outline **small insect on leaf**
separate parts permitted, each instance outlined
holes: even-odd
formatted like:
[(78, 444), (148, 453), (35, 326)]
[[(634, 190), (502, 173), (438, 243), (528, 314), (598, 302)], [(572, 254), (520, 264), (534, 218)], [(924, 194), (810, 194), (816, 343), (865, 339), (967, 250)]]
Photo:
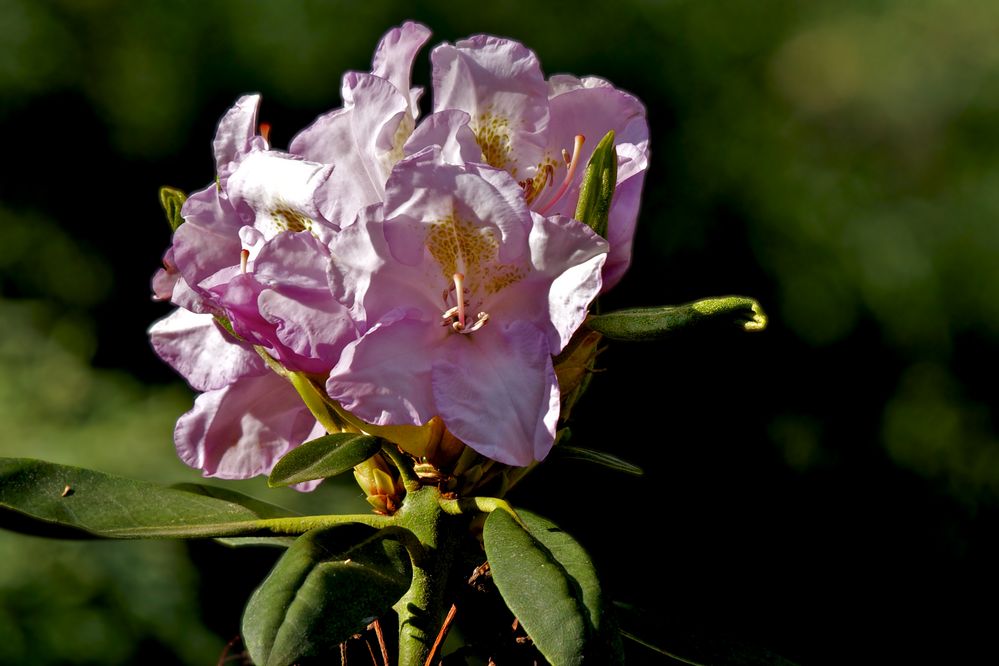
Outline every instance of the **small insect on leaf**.
[(71, 486), (67, 484), (64, 488), (61, 494), (61, 497), (65, 498), (73, 494), (73, 490)]

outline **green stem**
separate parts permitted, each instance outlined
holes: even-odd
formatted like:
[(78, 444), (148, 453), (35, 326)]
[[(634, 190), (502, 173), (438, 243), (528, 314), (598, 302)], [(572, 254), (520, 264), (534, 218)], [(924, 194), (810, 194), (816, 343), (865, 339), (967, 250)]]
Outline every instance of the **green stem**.
[(495, 510), (502, 510), (506, 512), (524, 529), (528, 529), (521, 519), (509, 503), (502, 499), (491, 497), (469, 497), (458, 499), (448, 500), (440, 499), (439, 504), (442, 511), (450, 515), (467, 515), (472, 512), (483, 513), (490, 513)]
[(114, 530), (104, 530), (98, 536), (126, 539), (131, 538), (207, 538), (261, 536), (297, 536), (314, 529), (349, 523), (359, 523), (378, 528), (383, 528), (399, 524), (395, 516), (387, 516), (371, 514), (355, 514), (353, 515), (321, 515), (274, 518), (205, 525), (179, 525), (175, 527), (135, 528), (125, 528)]
[(298, 372), (287, 372), (286, 376), (291, 382), (310, 411), (319, 423), (331, 434), (346, 431), (345, 424), (333, 413), (327, 407), (321, 393), (307, 376)]
[(422, 545), (424, 557), (413, 561), (413, 574), (410, 589), (394, 606), (399, 618), (399, 666), (424, 666), (446, 614), (445, 598), (448, 576), (458, 541), (465, 526), (463, 520), (460, 525), (441, 510), (439, 490), (432, 487), (424, 487), (407, 494), (403, 507), (396, 515), (400, 526), (412, 532)]

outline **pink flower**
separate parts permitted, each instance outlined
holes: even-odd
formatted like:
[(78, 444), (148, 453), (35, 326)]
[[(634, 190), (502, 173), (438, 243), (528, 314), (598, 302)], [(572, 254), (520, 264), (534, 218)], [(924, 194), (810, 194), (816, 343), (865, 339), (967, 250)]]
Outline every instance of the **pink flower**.
[(361, 419), (374, 424), (422, 424), (438, 414), (452, 433), (478, 452), (502, 463), (522, 466), (544, 458), (552, 446), (559, 412), (559, 390), (551, 362), (586, 316), (587, 306), (599, 291), (607, 244), (582, 223), (559, 216), (547, 218), (528, 210), (521, 187), (505, 172), (481, 165), (447, 165), (439, 149), (432, 148), (399, 163), (388, 180), (384, 204), (369, 207), (333, 240), (330, 279), (335, 295), (367, 329), (362, 337), (346, 346), (327, 383), (328, 394)]
[[(420, 121), (418, 103), (423, 89), (411, 87), (411, 65), (431, 33), (412, 21), (389, 31), (378, 44), (370, 72), (347, 72), (342, 81), (343, 106), (321, 116), (292, 140), (288, 153), (273, 150), (257, 123), (258, 95), (241, 97), (221, 120), (214, 142), (217, 181), (188, 197), (172, 243), (153, 282), (155, 297), (179, 308), (149, 329), (155, 351), (202, 393), (176, 426), (175, 438), (181, 458), (210, 475), (237, 479), (269, 472), (281, 454), (323, 432), (289, 383), (266, 367), (258, 349), (289, 370), (329, 376), (326, 390), (359, 418), (377, 425), (422, 424), (439, 415), (454, 435), (485, 456), (519, 466), (544, 458), (552, 445), (559, 412), (559, 390), (551, 362), (582, 322), (592, 298), (618, 281), (627, 267), (648, 153), (648, 131), (643, 106), (602, 79), (555, 76), (546, 82), (535, 55), (517, 42), (481, 35), (432, 52), (434, 113)], [(617, 135), (618, 179), (605, 240), (573, 219), (584, 164), (597, 143), (610, 129)]]
[(340, 227), (350, 224), (361, 207), (382, 201), (393, 165), (429, 146), (439, 146), (444, 159), (451, 164), (482, 163), (508, 171), (521, 186), (530, 209), (546, 215), (558, 214), (573, 217), (585, 166), (599, 140), (610, 130), (615, 130), (618, 161), (617, 187), (610, 211), (607, 238), (611, 246), (604, 272), (604, 291), (616, 284), (628, 267), (644, 176), (648, 165), (648, 128), (645, 109), (639, 100), (600, 78), (556, 75), (546, 81), (535, 53), (515, 41), (483, 35), (436, 47), (432, 52), (434, 113), (416, 124), (421, 89), (410, 87), (412, 63), (431, 33), (423, 26), (410, 22), (388, 32), (376, 50), (370, 73), (348, 72), (342, 82), (343, 107), (323, 115), (291, 141), (291, 151), (317, 162), (335, 164), (334, 172), (317, 197), (324, 216)]
[[(454, 44), (442, 44), (432, 51), (434, 112), (453, 114), (457, 109), (469, 115), (468, 125), (482, 153), (478, 160), (509, 172), (520, 184), (530, 208), (545, 215), (558, 214), (573, 216), (585, 165), (600, 139), (609, 131), (614, 129), (618, 159), (617, 186), (610, 210), (607, 239), (611, 245), (604, 271), (604, 291), (618, 283), (629, 265), (640, 196), (648, 161), (648, 127), (644, 106), (633, 96), (596, 77), (579, 78), (559, 74), (546, 81), (536, 55), (518, 42), (480, 34)], [(586, 138), (579, 146), (577, 136)]]
[[(166, 268), (154, 277), (155, 294), (181, 307), (149, 329), (154, 350), (200, 392), (193, 409), (179, 419), (174, 435), (180, 458), (212, 477), (243, 478), (269, 472), (275, 462), (291, 448), (323, 432), (290, 384), (267, 368), (254, 346), (258, 346), (291, 370), (327, 374), (338, 359), (341, 348), (358, 333), (345, 308), (331, 298), (326, 277), (329, 250), (321, 238), (330, 238), (336, 228), (321, 216), (314, 202), (316, 189), (325, 182), (333, 168), (272, 150), (256, 129), (257, 96), (242, 97), (221, 120), (214, 144), (218, 181), (189, 197), (182, 210), (185, 222), (178, 228), (164, 261)], [(227, 321), (232, 331), (223, 330), (218, 321)]]

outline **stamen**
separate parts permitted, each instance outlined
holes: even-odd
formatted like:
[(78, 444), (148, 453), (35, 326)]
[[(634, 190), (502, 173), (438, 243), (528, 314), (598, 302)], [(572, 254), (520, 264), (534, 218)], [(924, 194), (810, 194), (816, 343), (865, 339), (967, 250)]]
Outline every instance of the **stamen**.
[(240, 266), (242, 274), (246, 274), (247, 270), (247, 266), (250, 253), (248, 249), (242, 249), (240, 255)]
[(259, 130), (260, 128), (260, 134), (267, 143), (270, 144), (269, 139), (269, 134), (272, 126), (268, 123), (260, 123)]
[(461, 332), (465, 334), (469, 334), (474, 332), (482, 328), (489, 320), (489, 315), (484, 312), (478, 313), (476, 322), (471, 326), (461, 331)]
[[(573, 179), (580, 160), (581, 149), (586, 137), (582, 135), (575, 135), (573, 154), (567, 165), (567, 171), (565, 179), (553, 196), (547, 203), (537, 211), (543, 215), (549, 210), (558, 202), (568, 189)], [(567, 154), (563, 149), (563, 157)]]
[(464, 328), (465, 324), (465, 303), (463, 282), (464, 280), (464, 275), (457, 271), (453, 276), (456, 289), (457, 309), (458, 321), (455, 323), (459, 326), (454, 330), (460, 330)]

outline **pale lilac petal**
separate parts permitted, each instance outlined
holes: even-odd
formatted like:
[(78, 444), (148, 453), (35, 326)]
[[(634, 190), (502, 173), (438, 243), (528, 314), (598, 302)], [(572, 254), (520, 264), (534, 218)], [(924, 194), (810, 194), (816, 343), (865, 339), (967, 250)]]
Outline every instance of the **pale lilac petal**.
[(463, 164), (467, 162), (482, 162), (482, 152), (470, 127), (468, 113), (455, 109), (448, 109), (432, 114), (424, 119), (409, 138), (404, 147), (404, 152), (408, 157), (429, 146), (440, 146), (443, 160), (450, 164)]
[(242, 247), (237, 233), (243, 223), (227, 201), (220, 199), (217, 186), (213, 184), (207, 188), (191, 195), (183, 205), (182, 212), (185, 222), (175, 232), (173, 242), (174, 261), (182, 276), (192, 288), (198, 289), (202, 281), (226, 267), (239, 264)]
[(202, 469), (205, 475), (229, 479), (241, 479), (269, 473), (278, 459), (316, 433), (316, 422), (290, 383), (271, 371), (257, 376), (245, 377), (223, 388), (203, 393), (197, 397), (193, 409), (179, 418), (175, 430), (175, 441), (180, 458), (191, 467)]
[(425, 262), (412, 265), (401, 263), (394, 260), (385, 235), (385, 225), (381, 218), (381, 205), (376, 205), (363, 210), (355, 223), (342, 230), (330, 245), (330, 252), (336, 259), (328, 264), (328, 280), (334, 299), (347, 307), (355, 321), (362, 326), (367, 322), (373, 324), (401, 305), (422, 310), (431, 317), (437, 309), (444, 310), (441, 292), (441, 276), (438, 268)]
[(601, 290), (601, 271), (607, 257), (608, 243), (585, 225), (575, 220), (561, 216), (546, 218), (534, 212), (533, 217), (534, 224), (530, 238), (532, 270), (524, 279), (499, 292), (489, 305), (490, 323), (510, 321), (516, 319), (530, 321), (546, 332), (550, 346), (549, 353), (554, 356), (561, 351), (585, 318), (588, 306)]
[(620, 143), (616, 146), (618, 159), (618, 184), (637, 176), (643, 176), (649, 165), (649, 141), (648, 139), (635, 143)]
[(378, 425), (422, 425), (435, 415), (431, 385), (431, 352), (448, 333), (435, 321), (429, 321), (418, 312), (400, 308), (372, 327), (363, 337), (347, 346), (342, 353), (327, 382), (327, 393), (347, 410), (366, 422)]
[(414, 127), (407, 97), (387, 80), (369, 74), (349, 73), (344, 78), (342, 93), (345, 107), (322, 116), (295, 137), (291, 143), (291, 151), (310, 160), (334, 165), (333, 174), (317, 194), (317, 203), (324, 218), (341, 227), (346, 226), (361, 208), (382, 200), (386, 180), (393, 165), (403, 157), (403, 146)]
[(303, 231), (324, 223), (315, 201), (317, 191), (330, 176), (334, 167), (300, 159), (289, 155), (270, 151), (260, 151), (246, 156), (230, 177), (227, 188), (228, 197), (238, 212), (245, 207), (249, 210), (250, 223), (268, 239), (284, 231)]
[(223, 309), (236, 334), (251, 344), (264, 346), (270, 348), (274, 347), (273, 325), (260, 315), (257, 301), (264, 288), (249, 274), (238, 274), (212, 288), (211, 293)]
[(175, 287), (178, 280), (182, 279), (175, 263), (173, 247), (167, 250), (162, 261), (163, 267), (156, 272), (152, 280), (153, 300), (162, 301), (168, 301), (172, 298)]
[(148, 331), (154, 351), (186, 379), (191, 387), (199, 391), (218, 389), (242, 377), (261, 373), (267, 371), (260, 356), (246, 345), (221, 332), (212, 315), (191, 313), (183, 309), (176, 309), (169, 315), (154, 323)]
[[(461, 229), (475, 229), (474, 235), (498, 247), (497, 260), (507, 262), (516, 260), (525, 254), (530, 217), (518, 186), (507, 174), (491, 169), (444, 164), (438, 149), (432, 149), (401, 162), (393, 172), (386, 188), (384, 216), (387, 221), (386, 233), (393, 256), (401, 262), (414, 265), (422, 261), (427, 250), (432, 253), (442, 249), (435, 245), (434, 234), (446, 240), (458, 234), (460, 246), (467, 250), (474, 238)], [(459, 259), (456, 255), (440, 266), (447, 281), (456, 270), (466, 272), (471, 266), (460, 267), (462, 263), (474, 260), (466, 250)], [(482, 178), (481, 171), (489, 171), (495, 178)]]
[(292, 297), (272, 289), (266, 289), (259, 295), (257, 302), (261, 316), (275, 327), (274, 334), (279, 343), (297, 356), (285, 364), (292, 370), (321, 374), (327, 373), (336, 363), (344, 346), (357, 337), (356, 329), (346, 309), (331, 298), (329, 293), (301, 292)]
[(225, 181), (239, 160), (249, 152), (266, 148), (266, 142), (257, 133), (257, 114), (261, 98), (259, 94), (241, 96), (234, 105), (226, 113), (220, 121), (213, 144), (217, 173), (221, 181)]
[(434, 110), (457, 109), (467, 112), (471, 118), (471, 128), (483, 150), (485, 162), (494, 167), (510, 171), (518, 180), (532, 178), (543, 158), (549, 121), (548, 90), (537, 59), (533, 52), (517, 42), (481, 34), (453, 45), (443, 44), (435, 48), (431, 55), (433, 71)]
[(553, 98), (560, 94), (583, 88), (613, 88), (612, 84), (606, 80), (599, 77), (589, 76), (580, 78), (574, 75), (566, 74), (554, 74), (547, 80), (549, 98)]
[(268, 287), (284, 289), (289, 288), (323, 291), (328, 294), (327, 269), (331, 259), (328, 248), (309, 233), (282, 233), (269, 240), (261, 247), (253, 266), (254, 277), (262, 284)]
[(256, 258), (262, 248), (266, 245), (267, 240), (263, 233), (252, 226), (246, 225), (241, 227), (238, 233), (241, 244), (241, 248), (247, 252), (247, 262), (246, 270), (252, 271), (255, 264)]
[(615, 192), (608, 222), (608, 239), (610, 246), (608, 257), (604, 270), (602, 291), (606, 292), (620, 281), (630, 264), (634, 235), (645, 172), (640, 173), (619, 184)]
[(524, 466), (545, 457), (553, 445), (559, 410), (559, 392), (545, 333), (527, 322), (515, 322), (501, 329), (488, 327), (468, 336), (455, 335), (448, 339), (445, 353), (437, 353), (432, 370), (433, 396), (441, 417), (450, 431), (480, 454), (505, 464)]
[[(372, 74), (390, 81), (403, 95), (410, 96), (411, 74), (413, 62), (419, 51), (430, 37), (431, 31), (423, 25), (412, 22), (406, 22), (401, 26), (390, 30), (382, 39), (376, 49), (372, 63)], [(418, 114), (416, 99), (412, 99), (410, 112), (414, 120)]]
[(192, 289), (186, 281), (181, 277), (175, 281), (171, 298), (171, 302), (177, 306), (195, 313), (214, 313), (216, 309), (212, 304), (206, 301), (202, 294)]

